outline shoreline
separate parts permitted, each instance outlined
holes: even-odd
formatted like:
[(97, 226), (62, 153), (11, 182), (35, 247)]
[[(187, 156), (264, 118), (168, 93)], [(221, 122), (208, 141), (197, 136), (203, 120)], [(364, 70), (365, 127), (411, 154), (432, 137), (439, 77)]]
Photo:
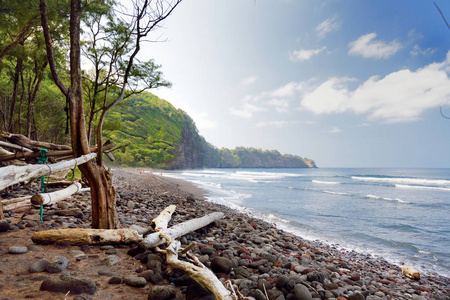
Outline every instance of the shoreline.
[[(240, 212), (224, 205), (211, 202), (206, 200), (207, 191), (203, 190), (191, 182), (166, 176), (154, 175), (158, 180), (167, 183), (185, 195), (190, 195), (214, 210), (225, 212), (228, 217), (232, 219), (236, 218), (241, 224), (253, 224), (256, 222), (265, 228), (271, 228), (290, 240), (289, 246), (283, 245), (286, 251), (285, 256), (299, 259), (299, 264), (294, 267), (291, 266), (288, 273), (295, 273), (303, 275), (307, 275), (311, 268), (305, 268), (303, 260), (314, 258), (316, 251), (321, 257), (322, 263), (315, 266), (317, 268), (312, 272), (319, 270), (328, 272), (341, 274), (348, 279), (352, 277), (349, 273), (356, 273), (361, 277), (371, 273), (376, 268), (382, 267), (383, 271), (375, 276), (381, 280), (378, 287), (382, 290), (375, 299), (389, 299), (384, 297), (390, 296), (387, 292), (388, 281), (396, 283), (397, 287), (392, 287), (394, 290), (409, 284), (420, 290), (419, 285), (425, 282), (433, 282), (433, 285), (440, 286), (443, 298), (430, 297), (431, 289), (425, 288), (426, 292), (414, 292), (413, 295), (420, 295), (424, 294), (423, 298), (416, 299), (450, 299), (443, 296), (450, 294), (450, 278), (437, 274), (421, 274), (422, 278), (420, 281), (414, 281), (401, 275), (401, 266), (387, 262), (384, 258), (361, 253), (354, 251), (348, 251), (342, 248), (338, 245), (331, 245), (319, 240), (305, 240), (300, 236), (289, 233), (278, 228), (274, 228), (276, 225), (268, 221), (259, 219), (246, 213)], [(405, 289), (406, 297), (399, 294), (394, 295), (400, 299), (412, 299), (412, 295), (406, 292), (409, 289)], [(367, 294), (365, 299), (371, 299), (370, 295), (375, 294), (372, 289), (372, 293)], [(335, 266), (336, 262), (341, 262), (344, 261), (343, 269), (341, 265)], [(256, 233), (250, 230), (247, 225), (247, 229), (254, 234), (259, 235), (261, 233)], [(261, 244), (253, 243), (254, 246), (261, 246), (265, 243)], [(151, 170), (156, 174), (161, 171)], [(243, 230), (241, 235), (246, 235), (245, 230)], [(241, 240), (242, 245), (245, 245), (245, 240)], [(350, 268), (345, 268), (349, 264), (353, 266)], [(292, 246), (296, 243), (301, 247)], [(373, 277), (369, 275), (365, 279)], [(335, 265), (331, 268), (329, 264)], [(309, 248), (312, 252), (307, 252)], [(382, 297), (381, 293), (386, 293)], [(410, 287), (409, 292), (413, 291)], [(271, 242), (277, 242), (273, 239)], [(357, 275), (354, 279), (358, 279)], [(354, 284), (358, 282), (350, 282)]]
[[(199, 199), (201, 198), (206, 201), (215, 205), (229, 209), (239, 214), (245, 215), (246, 217), (258, 219), (274, 226), (281, 230), (293, 235), (301, 239), (307, 240), (307, 241), (330, 247), (339, 247), (343, 251), (350, 252), (354, 252), (371, 257), (376, 257), (386, 261), (391, 264), (400, 268), (405, 264), (401, 262), (393, 262), (388, 259), (385, 259), (383, 255), (374, 253), (365, 252), (351, 247), (343, 246), (338, 243), (336, 243), (325, 241), (320, 238), (313, 238), (309, 237), (305, 238), (302, 234), (278, 224), (274, 221), (266, 220), (261, 216), (250, 211), (241, 211), (230, 206), (212, 201), (207, 200), (208, 191), (199, 187), (193, 183), (186, 180), (170, 177), (162, 176), (161, 179), (178, 184), (180, 189), (186, 191), (186, 192), (195, 194)], [(420, 271), (421, 274), (425, 274), (428, 276), (433, 276), (445, 278), (450, 280), (450, 276), (443, 275), (433, 271)], [(159, 173), (159, 170), (153, 170), (154, 173)], [(413, 265), (410, 266), (417, 268)]]

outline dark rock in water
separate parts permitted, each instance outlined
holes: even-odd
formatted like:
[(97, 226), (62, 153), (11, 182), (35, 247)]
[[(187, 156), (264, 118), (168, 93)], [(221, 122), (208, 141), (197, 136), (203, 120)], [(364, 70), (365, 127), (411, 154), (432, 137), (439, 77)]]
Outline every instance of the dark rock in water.
[(34, 263), (30, 266), (29, 271), (31, 273), (36, 273), (45, 271), (47, 267), (50, 262), (50, 260), (46, 259), (42, 259)]
[(0, 220), (0, 232), (4, 232), (10, 229), (11, 225), (10, 224), (7, 220)]
[(185, 296), (187, 300), (215, 300), (215, 297), (194, 281), (191, 280), (187, 287)]
[(95, 283), (90, 280), (84, 279), (79, 279), (75, 278), (65, 275), (61, 275), (59, 278), (44, 280), (40, 286), (40, 290), (44, 290), (54, 292), (66, 293), (70, 291), (71, 294), (80, 294), (85, 293), (90, 295), (94, 295), (97, 290)]
[(66, 269), (68, 262), (67, 258), (63, 256), (55, 256), (46, 267), (46, 271), (50, 273), (59, 273)]
[(298, 300), (312, 300), (312, 296), (307, 287), (302, 284), (296, 284), (294, 288), (295, 299)]
[(230, 259), (223, 257), (215, 257), (211, 259), (211, 268), (214, 272), (218, 273), (222, 273), (229, 274), (232, 268), (232, 263)]
[(174, 299), (176, 296), (176, 291), (177, 291), (175, 287), (169, 285), (167, 286), (153, 286), (150, 290), (148, 297), (148, 300), (167, 300)]
[(136, 276), (125, 276), (123, 280), (124, 283), (130, 286), (137, 287), (145, 286), (147, 282), (147, 281), (145, 278)]

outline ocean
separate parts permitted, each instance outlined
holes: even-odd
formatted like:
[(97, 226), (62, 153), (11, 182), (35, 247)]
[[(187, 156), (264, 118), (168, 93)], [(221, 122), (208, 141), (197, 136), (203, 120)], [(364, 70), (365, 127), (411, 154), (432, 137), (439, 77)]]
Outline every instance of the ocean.
[(279, 228), (309, 240), (319, 240), (325, 243), (337, 245), (349, 251), (354, 250), (358, 252), (380, 257), (392, 263), (410, 265), (422, 272), (450, 277), (450, 169), (359, 169), (341, 168), (319, 169), (210, 169), (167, 172), (162, 175), (189, 181), (209, 192), (206, 198), (212, 202), (219, 203), (275, 224)]

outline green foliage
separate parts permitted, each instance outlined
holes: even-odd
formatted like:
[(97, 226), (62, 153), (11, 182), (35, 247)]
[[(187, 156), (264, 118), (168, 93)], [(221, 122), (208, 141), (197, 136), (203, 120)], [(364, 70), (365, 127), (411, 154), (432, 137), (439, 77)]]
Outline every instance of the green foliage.
[(184, 112), (175, 108), (168, 102), (159, 98), (148, 92), (134, 95), (116, 107), (108, 116), (108, 124), (116, 124), (116, 127), (112, 130), (105, 132), (105, 136), (113, 141), (116, 145), (127, 145), (124, 150), (113, 152), (118, 164), (134, 167), (165, 167), (167, 163), (173, 161), (176, 155), (176, 150), (181, 140), (181, 132), (185, 122), (192, 122), (190, 126), (195, 126), (189, 116)]

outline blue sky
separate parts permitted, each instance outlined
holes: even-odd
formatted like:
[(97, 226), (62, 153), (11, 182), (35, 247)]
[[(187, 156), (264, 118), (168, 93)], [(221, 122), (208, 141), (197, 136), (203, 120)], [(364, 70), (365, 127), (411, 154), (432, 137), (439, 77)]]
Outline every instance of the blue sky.
[[(239, 146), (276, 150), (314, 159), (319, 167), (450, 167), (450, 121), (440, 116), (439, 107), (450, 116), (450, 32), (432, 1), (418, 0), (330, 0), (326, 1), (308, 0), (184, 0), (152, 38), (161, 42), (147, 44), (141, 54), (141, 58), (152, 58), (161, 65), (166, 79), (172, 82), (173, 87), (150, 91), (187, 112), (195, 121), (201, 135), (217, 147), (233, 148)], [(450, 21), (450, 0), (436, 0), (442, 11)]]

